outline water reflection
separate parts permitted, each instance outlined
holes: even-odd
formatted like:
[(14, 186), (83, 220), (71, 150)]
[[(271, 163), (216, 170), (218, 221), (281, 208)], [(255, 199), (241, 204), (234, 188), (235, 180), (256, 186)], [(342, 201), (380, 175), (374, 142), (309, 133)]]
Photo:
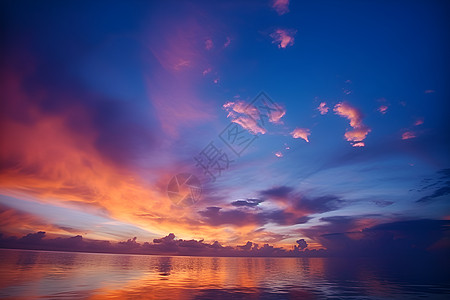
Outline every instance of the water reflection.
[(226, 258), (178, 257), (100, 254), (0, 250), (0, 298), (26, 299), (39, 297), (48, 298), (77, 299), (81, 298), (96, 299), (125, 299), (136, 298), (159, 299), (312, 299), (329, 297), (386, 299), (397, 298), (413, 299), (423, 297), (444, 298), (450, 291), (448, 283), (449, 273), (443, 265), (418, 262), (411, 263), (395, 261), (382, 263), (365, 259), (281, 258)]

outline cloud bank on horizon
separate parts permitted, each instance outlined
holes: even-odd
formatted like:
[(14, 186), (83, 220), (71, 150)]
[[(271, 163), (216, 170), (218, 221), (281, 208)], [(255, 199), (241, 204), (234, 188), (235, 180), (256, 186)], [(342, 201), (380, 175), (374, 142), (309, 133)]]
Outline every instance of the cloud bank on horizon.
[[(329, 11), (319, 4), (278, 0), (216, 3), (206, 1), (178, 2), (160, 4), (139, 2), (117, 3), (108, 6), (69, 2), (47, 4), (31, 1), (1, 3), (5, 19), (0, 87), (3, 97), (0, 112), (0, 227), (2, 246), (32, 247), (102, 251), (127, 249), (188, 254), (198, 247), (206, 255), (270, 254), (287, 255), (321, 248), (334, 253), (366, 252), (369, 245), (390, 241), (381, 251), (410, 251), (413, 243), (425, 251), (447, 247), (445, 229), (450, 218), (449, 196), (450, 140), (448, 118), (448, 70), (443, 63), (450, 48), (446, 45), (445, 16), (436, 13), (442, 4), (416, 1), (406, 13), (400, 3), (329, 4)], [(167, 196), (167, 184), (176, 173), (192, 173), (201, 178), (207, 173), (193, 160), (212, 141), (229, 160), (229, 167), (213, 182), (202, 182), (202, 200), (189, 207), (176, 206)], [(418, 223), (431, 230), (429, 237), (418, 234)], [(238, 156), (229, 147), (239, 147), (251, 140)], [(359, 17), (367, 10), (373, 13), (361, 23)], [(262, 90), (267, 98), (256, 101)], [(236, 131), (223, 130), (231, 123)], [(140, 244), (136, 241), (150, 241), (154, 243)], [(392, 15), (384, 15), (388, 7)]]

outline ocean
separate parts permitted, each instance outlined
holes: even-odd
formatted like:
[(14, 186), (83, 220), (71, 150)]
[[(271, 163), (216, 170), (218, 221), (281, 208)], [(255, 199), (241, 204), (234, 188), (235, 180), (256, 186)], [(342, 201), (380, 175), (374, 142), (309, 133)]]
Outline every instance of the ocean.
[(413, 260), (393, 259), (378, 260), (365, 258), (276, 258), (159, 256), (145, 255), (102, 254), (1, 249), (0, 254), (0, 298), (5, 299), (409, 299), (450, 299), (450, 286), (448, 265), (434, 260), (417, 259)]

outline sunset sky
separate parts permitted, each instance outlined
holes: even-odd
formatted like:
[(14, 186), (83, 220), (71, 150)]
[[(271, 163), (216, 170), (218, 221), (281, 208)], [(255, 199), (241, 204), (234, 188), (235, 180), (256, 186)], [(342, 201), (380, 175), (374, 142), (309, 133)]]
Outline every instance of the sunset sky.
[[(450, 50), (448, 8), (444, 1), (262, 1), (2, 1), (2, 22), (0, 138), (0, 225), (3, 236), (21, 236), (40, 231), (53, 238), (81, 235), (85, 239), (121, 241), (136, 237), (138, 241), (149, 241), (174, 233), (177, 238), (201, 240), (235, 246), (249, 241), (289, 248), (304, 238), (312, 249), (327, 248), (323, 234), (356, 232), (388, 223), (424, 220), (450, 220), (449, 56)], [(168, 198), (167, 187), (172, 177), (181, 173), (192, 173), (201, 181), (202, 193), (198, 202), (189, 206), (176, 205)], [(209, 146), (221, 151), (222, 163), (229, 162), (213, 179), (196, 160)], [(224, 141), (232, 128), (239, 131), (248, 146), (235, 153)], [(261, 98), (272, 110), (264, 109)]]

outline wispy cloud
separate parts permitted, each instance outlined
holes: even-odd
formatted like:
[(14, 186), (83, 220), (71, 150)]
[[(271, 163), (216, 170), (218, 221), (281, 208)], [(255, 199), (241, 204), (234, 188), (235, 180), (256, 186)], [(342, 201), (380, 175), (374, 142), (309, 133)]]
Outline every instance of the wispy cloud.
[(318, 111), (319, 109), (320, 114), (323, 115), (327, 114), (329, 110), (329, 107), (327, 107), (326, 102), (321, 102), (317, 108)]
[(272, 34), (271, 32), (270, 36), (273, 40), (272, 43), (277, 44), (279, 48), (286, 48), (289, 46), (293, 46), (294, 42), (294, 35), (296, 34), (297, 30), (291, 29), (276, 29)]
[(227, 36), (226, 41), (223, 46), (225, 48), (227, 48), (231, 43), (231, 39), (232, 38), (228, 37)]
[(282, 124), (282, 119), (286, 112), (286, 111), (281, 105), (277, 104), (278, 110), (271, 110), (264, 115), (261, 114), (257, 107), (244, 101), (240, 100), (231, 101), (224, 104), (223, 107), (228, 113), (227, 117), (231, 118), (232, 122), (239, 124), (244, 128), (254, 134), (260, 133), (264, 134), (268, 131), (258, 123), (263, 117), (268, 119), (269, 122), (275, 124)]
[(206, 50), (210, 50), (212, 49), (214, 45), (212, 40), (211, 39), (207, 39), (205, 42), (205, 48)]
[(403, 133), (402, 136), (402, 140), (404, 140), (416, 138), (416, 134), (414, 132), (410, 131), (407, 131)]
[(274, 0), (272, 6), (273, 9), (280, 15), (281, 15), (285, 14), (289, 12), (289, 0)]
[(308, 136), (309, 137), (311, 133), (310, 134), (310, 129), (304, 128), (297, 128), (293, 130), (291, 133), (292, 137), (296, 139), (298, 138), (302, 138), (303, 139), (307, 142), (309, 142)]
[(382, 114), (386, 114), (387, 110), (388, 110), (388, 106), (386, 105), (381, 105), (378, 109), (378, 111)]
[(335, 114), (346, 118), (350, 121), (350, 125), (354, 130), (349, 130), (345, 133), (345, 137), (347, 141), (351, 142), (353, 146), (359, 147), (364, 146), (364, 143), (361, 143), (367, 136), (371, 129), (362, 123), (362, 119), (363, 117), (361, 112), (357, 109), (346, 102), (342, 102), (335, 105), (334, 110)]
[(415, 121), (414, 125), (417, 126), (422, 125), (424, 123), (424, 119), (423, 118), (419, 118)]

